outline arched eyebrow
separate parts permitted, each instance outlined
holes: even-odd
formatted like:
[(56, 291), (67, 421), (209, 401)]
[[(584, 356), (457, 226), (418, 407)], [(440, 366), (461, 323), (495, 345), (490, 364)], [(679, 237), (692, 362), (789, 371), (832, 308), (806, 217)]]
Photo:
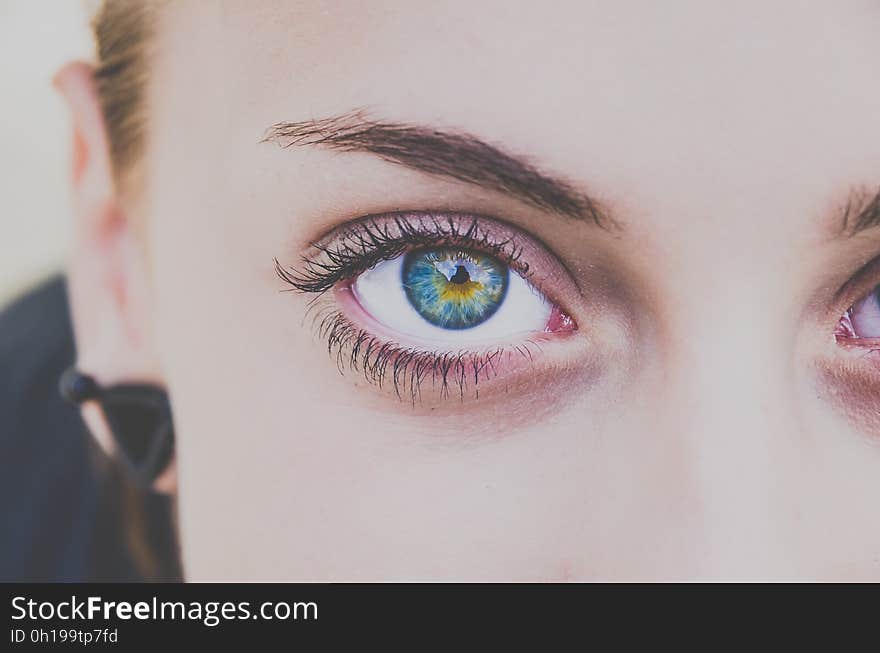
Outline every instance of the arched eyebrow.
[(338, 116), (298, 122), (281, 122), (271, 126), (262, 141), (276, 143), (285, 148), (296, 146), (318, 146), (338, 151), (371, 153), (384, 160), (432, 175), (446, 177), (512, 195), (532, 206), (574, 219), (590, 222), (606, 229), (615, 224), (595, 199), (577, 189), (566, 180), (549, 176), (541, 172), (527, 160), (510, 154), (468, 133), (441, 130), (430, 126), (380, 121), (369, 118), (365, 112), (358, 110)]

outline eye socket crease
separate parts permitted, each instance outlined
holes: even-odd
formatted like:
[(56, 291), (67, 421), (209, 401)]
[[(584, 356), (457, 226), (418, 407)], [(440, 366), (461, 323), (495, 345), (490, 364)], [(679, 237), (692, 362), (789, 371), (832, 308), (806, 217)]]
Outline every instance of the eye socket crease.
[(380, 121), (369, 118), (364, 110), (357, 110), (337, 116), (297, 122), (279, 122), (268, 129), (261, 142), (273, 142), (284, 148), (296, 146), (316, 146), (344, 152), (364, 152), (373, 154), (388, 162), (401, 165), (435, 176), (442, 176), (515, 196), (529, 205), (609, 230), (620, 228), (597, 200), (581, 192), (567, 181), (545, 175), (524, 158), (514, 156), (470, 134), (443, 130), (430, 126)]
[(863, 188), (852, 191), (847, 198), (840, 215), (840, 225), (836, 236), (850, 238), (866, 231), (880, 227), (880, 189), (869, 191)]

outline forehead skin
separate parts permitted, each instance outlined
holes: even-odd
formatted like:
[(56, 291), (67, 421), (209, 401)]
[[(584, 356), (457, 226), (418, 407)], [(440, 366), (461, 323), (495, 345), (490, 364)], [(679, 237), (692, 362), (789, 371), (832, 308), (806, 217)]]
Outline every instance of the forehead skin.
[[(838, 223), (822, 215), (855, 185), (876, 188), (880, 156), (872, 141), (880, 126), (880, 87), (873, 82), (879, 51), (880, 5), (866, 0), (821, 5), (805, 10), (801, 2), (673, 3), (559, 2), (550, 10), (537, 2), (453, 2), (439, 3), (387, 2), (274, 2), (170, 3), (165, 7), (153, 99), (170, 111), (152, 110), (154, 139), (186, 130), (185, 143), (206, 160), (229, 163), (227, 174), (240, 178), (240, 155), (249, 155), (269, 124), (335, 115), (359, 107), (378, 117), (463, 130), (536, 161), (542, 168), (561, 175), (619, 209), (615, 217), (656, 249), (678, 239), (755, 247), (755, 228), (762, 229), (766, 254), (783, 242), (813, 242)], [(663, 269), (666, 278), (702, 261), (682, 261), (682, 270)]]
[(222, 95), (223, 105), (206, 105), (212, 115), (206, 126), (252, 127), (256, 135), (266, 125), (279, 120), (332, 114), (354, 107), (371, 107), (381, 115), (458, 126), (536, 157), (592, 187), (620, 182), (659, 194), (670, 185), (709, 184), (722, 207), (745, 192), (782, 185), (829, 185), (829, 170), (850, 183), (854, 172), (877, 162), (876, 148), (854, 146), (877, 131), (880, 97), (875, 83), (880, 5), (869, 1), (822, 3), (807, 9), (799, 1), (718, 3), (680, 1), (671, 3), (555, 2), (552, 11), (535, 2), (270, 2), (168, 3), (161, 48), (171, 66), (158, 68), (160, 84), (184, 83), (193, 90), (214, 90), (202, 103)]
[[(190, 576), (247, 578), (320, 577), (425, 578), (450, 571), (422, 565), (421, 550), (444, 548), (458, 577), (511, 577), (510, 569), (535, 569), (544, 577), (695, 575), (715, 565), (734, 575), (791, 574), (806, 568), (804, 542), (838, 548), (840, 560), (866, 560), (858, 536), (836, 543), (834, 535), (874, 523), (876, 460), (840, 434), (838, 421), (808, 438), (786, 430), (793, 397), (769, 398), (790, 386), (791, 342), (806, 295), (814, 293), (831, 255), (818, 255), (829, 229), (823, 213), (849, 186), (880, 183), (879, 4), (872, 2), (723, 2), (415, 2), (254, 2), (165, 2), (150, 93), (147, 169), (156, 330), (181, 438), (179, 453), (184, 551)], [(537, 434), (466, 452), (421, 445), (412, 432), (443, 429), (443, 420), (418, 420), (389, 403), (384, 413), (364, 410), (355, 381), (341, 381), (326, 353), (302, 326), (305, 298), (279, 296), (271, 258), (296, 256), (322, 229), (371, 211), (434, 205), (439, 194), (461, 210), (508, 207), (581, 276), (580, 259), (595, 249), (612, 250), (644, 283), (671, 339), (655, 339), (680, 356), (679, 374), (649, 376), (618, 404), (595, 411), (589, 400), (537, 427)], [(597, 249), (586, 227), (553, 222), (463, 187), (435, 183), (360, 155), (286, 150), (259, 142), (270, 124), (336, 115), (361, 106), (384, 119), (459, 128), (522, 155), (612, 205), (625, 230)], [(766, 541), (747, 534), (788, 525), (790, 534)], [(801, 502), (825, 511), (814, 521), (799, 521)], [(437, 532), (432, 508), (442, 509), (450, 531)], [(505, 431), (503, 405), (485, 428)], [(492, 539), (526, 518), (529, 531)], [(384, 561), (389, 541), (406, 554)], [(706, 403), (698, 392), (724, 385)], [(358, 541), (358, 552), (344, 551), (340, 541)], [(732, 542), (742, 546), (737, 554), (719, 552)], [(831, 490), (866, 500), (843, 502)], [(648, 369), (654, 352), (642, 351)]]

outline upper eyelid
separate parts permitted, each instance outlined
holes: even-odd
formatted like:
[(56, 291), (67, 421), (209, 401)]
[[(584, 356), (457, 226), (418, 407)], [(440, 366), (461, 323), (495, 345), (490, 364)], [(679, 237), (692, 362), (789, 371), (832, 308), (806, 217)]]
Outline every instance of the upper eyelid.
[(447, 221), (457, 219), (481, 222), (501, 224), (513, 231), (523, 231), (501, 219), (484, 214), (455, 211), (410, 210), (376, 213), (368, 214), (330, 228), (308, 244), (311, 249), (319, 249), (324, 247), (344, 236), (368, 225), (384, 220), (415, 218), (422, 219), (429, 219), (439, 224), (443, 220)]
[[(836, 292), (834, 296), (834, 300), (835, 304), (846, 302), (856, 303), (865, 293), (871, 292), (871, 288), (865, 289), (863, 287), (869, 277), (874, 277), (874, 281), (869, 281), (866, 283), (874, 283), (874, 287), (880, 283), (880, 254), (878, 254), (860, 267)], [(855, 297), (856, 293), (861, 293), (863, 294)]]
[[(286, 267), (275, 261), (276, 274), (291, 288), (307, 294), (317, 295), (327, 291), (346, 279), (352, 279), (369, 267), (361, 265), (348, 276), (330, 275), (324, 266), (328, 261), (327, 251), (348, 234), (366, 224), (387, 222), (396, 218), (405, 218), (410, 221), (451, 221), (459, 226), (476, 222), (480, 229), (490, 231), (496, 244), (502, 241), (508, 242), (508, 253), (516, 248), (515, 260), (510, 264), (510, 257), (488, 249), (483, 249), (486, 253), (495, 255), (551, 301), (570, 315), (583, 309), (585, 297), (604, 293), (602, 285), (583, 288), (565, 261), (538, 237), (509, 221), (482, 213), (462, 211), (425, 210), (368, 214), (337, 225), (305, 250), (299, 265)], [(395, 254), (401, 255), (411, 246), (403, 245)], [(474, 247), (473, 243), (461, 242), (462, 247)], [(440, 242), (424, 244), (430, 246)], [(376, 260), (387, 260), (394, 256)]]
[[(370, 246), (392, 243), (407, 243), (407, 236), (425, 239), (425, 244), (444, 242), (459, 242), (464, 246), (484, 248), (524, 275), (528, 274), (530, 266), (520, 261), (523, 247), (517, 239), (534, 243), (544, 250), (548, 250), (538, 239), (525, 233), (520, 229), (502, 220), (484, 215), (454, 212), (408, 211), (366, 215), (331, 229), (308, 246), (308, 251), (303, 257), (303, 264), (307, 266), (314, 265), (323, 257), (359, 256), (369, 253)], [(493, 238), (493, 225), (500, 231), (506, 232), (505, 238)], [(340, 245), (340, 250), (332, 251), (333, 244)], [(424, 229), (425, 223), (432, 225), (432, 229)]]

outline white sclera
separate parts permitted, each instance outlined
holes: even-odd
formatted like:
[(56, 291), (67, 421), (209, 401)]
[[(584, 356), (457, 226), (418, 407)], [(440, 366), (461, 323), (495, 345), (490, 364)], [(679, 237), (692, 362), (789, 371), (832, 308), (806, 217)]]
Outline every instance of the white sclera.
[(361, 274), (353, 285), (354, 293), (364, 310), (374, 319), (395, 333), (432, 343), (456, 345), (505, 341), (518, 334), (544, 331), (549, 322), (552, 307), (542, 294), (525, 281), (519, 274), (510, 269), (507, 292), (496, 312), (485, 321), (471, 328), (463, 329), (444, 329), (425, 320), (411, 304), (402, 285), (402, 271), (404, 255), (394, 259), (382, 262)]
[(878, 298), (878, 291), (876, 290), (866, 298), (858, 303), (853, 309), (851, 319), (854, 330), (857, 336), (861, 338), (880, 338), (880, 298)]

